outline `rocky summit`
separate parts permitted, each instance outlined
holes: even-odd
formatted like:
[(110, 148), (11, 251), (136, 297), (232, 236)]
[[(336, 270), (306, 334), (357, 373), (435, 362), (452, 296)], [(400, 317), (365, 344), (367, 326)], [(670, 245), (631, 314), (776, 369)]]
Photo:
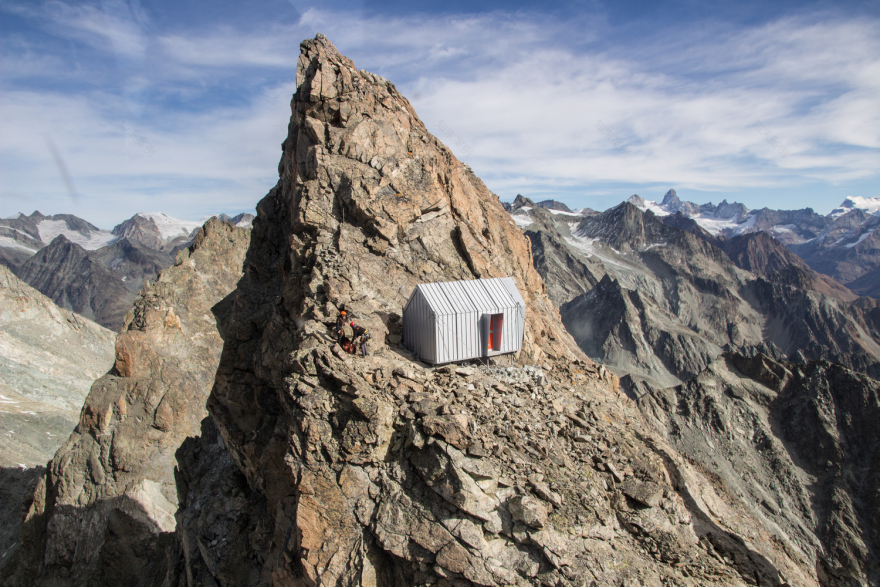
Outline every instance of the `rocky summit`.
[[(529, 242), (493, 194), (430, 133), (392, 83), (356, 67), (322, 35), (302, 43), (291, 115), (275, 188), (259, 203), (246, 257), (231, 225), (206, 225), (204, 234), (142, 293), (116, 344), (116, 370), (94, 383), (76, 431), (48, 467), (26, 519), (22, 545), (0, 567), (4, 585), (46, 585), (503, 586), (820, 585), (813, 559), (779, 539), (759, 515), (729, 493), (721, 481), (687, 462), (619, 390), (616, 376), (586, 358), (565, 331), (542, 279), (533, 267)], [(512, 276), (528, 304), (524, 349), (490, 364), (426, 366), (399, 347), (402, 307), (418, 282)], [(329, 330), (341, 308), (373, 333), (369, 357), (353, 357), (337, 345)]]

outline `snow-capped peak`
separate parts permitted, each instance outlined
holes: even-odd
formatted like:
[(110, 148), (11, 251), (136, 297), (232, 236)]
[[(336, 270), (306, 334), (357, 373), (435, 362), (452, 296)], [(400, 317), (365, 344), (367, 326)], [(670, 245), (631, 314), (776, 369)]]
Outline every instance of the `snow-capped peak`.
[(869, 214), (877, 214), (880, 210), (880, 197), (868, 198), (850, 196), (843, 201), (840, 206), (831, 211), (828, 216), (836, 218), (855, 209), (859, 209)]
[(662, 205), (654, 201), (646, 200), (637, 195), (634, 195), (627, 199), (627, 202), (635, 206), (643, 211), (647, 211), (649, 210), (657, 216), (664, 216), (669, 215), (672, 213)]
[(57, 220), (45, 219), (37, 223), (37, 229), (41, 240), (44, 244), (48, 244), (60, 234), (64, 235), (69, 241), (79, 245), (87, 250), (95, 250), (109, 245), (119, 239), (110, 232), (105, 230), (89, 231), (87, 235), (77, 230), (72, 229), (65, 220)]
[(197, 221), (189, 221), (177, 219), (160, 212), (139, 212), (137, 215), (153, 221), (159, 231), (161, 238), (167, 240), (183, 236), (188, 236), (195, 230), (199, 228), (209, 219), (216, 215), (211, 215)]

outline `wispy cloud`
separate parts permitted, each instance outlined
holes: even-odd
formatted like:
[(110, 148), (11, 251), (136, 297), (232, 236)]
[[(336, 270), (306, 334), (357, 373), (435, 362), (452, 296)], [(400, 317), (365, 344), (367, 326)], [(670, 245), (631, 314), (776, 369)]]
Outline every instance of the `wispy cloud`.
[[(97, 6), (57, 2), (17, 9), (17, 14), (66, 42), (85, 46), (91, 52), (76, 69), (57, 44), (25, 38), (3, 46), (0, 153), (0, 215), (12, 214), (25, 196), (50, 211), (52, 198), (66, 192), (41, 134), (32, 139), (36, 129), (51, 136), (81, 195), (81, 206), (96, 202), (95, 212), (117, 220), (141, 208), (160, 209), (183, 216), (203, 216), (222, 203), (230, 211), (251, 207), (275, 181), (280, 142), (286, 131), (300, 40), (323, 31), (358, 65), (391, 79), (412, 102), (425, 123), (501, 195), (609, 192), (608, 185), (654, 185), (741, 194), (748, 206), (749, 190), (769, 190), (809, 184), (835, 186), (877, 177), (880, 149), (880, 22), (809, 14), (746, 28), (715, 22), (694, 24), (670, 39), (664, 33), (618, 42), (613, 28), (599, 16), (566, 19), (526, 12), (433, 17), (362, 16), (307, 9), (292, 22), (234, 22), (184, 30), (164, 30), (138, 4), (108, 2)], [(46, 80), (59, 80), (60, 87), (45, 88)]]

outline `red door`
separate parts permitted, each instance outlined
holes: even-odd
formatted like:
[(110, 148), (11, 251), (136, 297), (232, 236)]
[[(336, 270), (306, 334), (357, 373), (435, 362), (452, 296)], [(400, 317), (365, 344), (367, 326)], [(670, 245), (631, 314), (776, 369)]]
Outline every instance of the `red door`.
[(500, 350), (503, 322), (503, 314), (496, 314), (491, 315), (488, 342), (488, 348), (492, 350)]

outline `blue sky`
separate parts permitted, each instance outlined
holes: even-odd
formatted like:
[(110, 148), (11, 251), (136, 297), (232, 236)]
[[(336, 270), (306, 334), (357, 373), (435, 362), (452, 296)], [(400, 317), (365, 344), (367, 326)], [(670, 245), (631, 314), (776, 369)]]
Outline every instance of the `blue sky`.
[(795, 209), (809, 206), (825, 214), (848, 196), (880, 197), (880, 2), (566, 2), (547, 7), (521, 2), (310, 2), (274, 0), (248, 3), (110, 0), (99, 2), (0, 2), (0, 217), (38, 209), (44, 213), (71, 212), (107, 228), (139, 211), (158, 211), (193, 220), (215, 212), (249, 211), (276, 182), (280, 144), (285, 137), (300, 41), (322, 31), (360, 67), (389, 78), (408, 97), (427, 126), (506, 201), (521, 193), (535, 199), (556, 198), (574, 207), (609, 208), (634, 193), (656, 200), (673, 187), (681, 198), (697, 202), (739, 201), (751, 208)]

